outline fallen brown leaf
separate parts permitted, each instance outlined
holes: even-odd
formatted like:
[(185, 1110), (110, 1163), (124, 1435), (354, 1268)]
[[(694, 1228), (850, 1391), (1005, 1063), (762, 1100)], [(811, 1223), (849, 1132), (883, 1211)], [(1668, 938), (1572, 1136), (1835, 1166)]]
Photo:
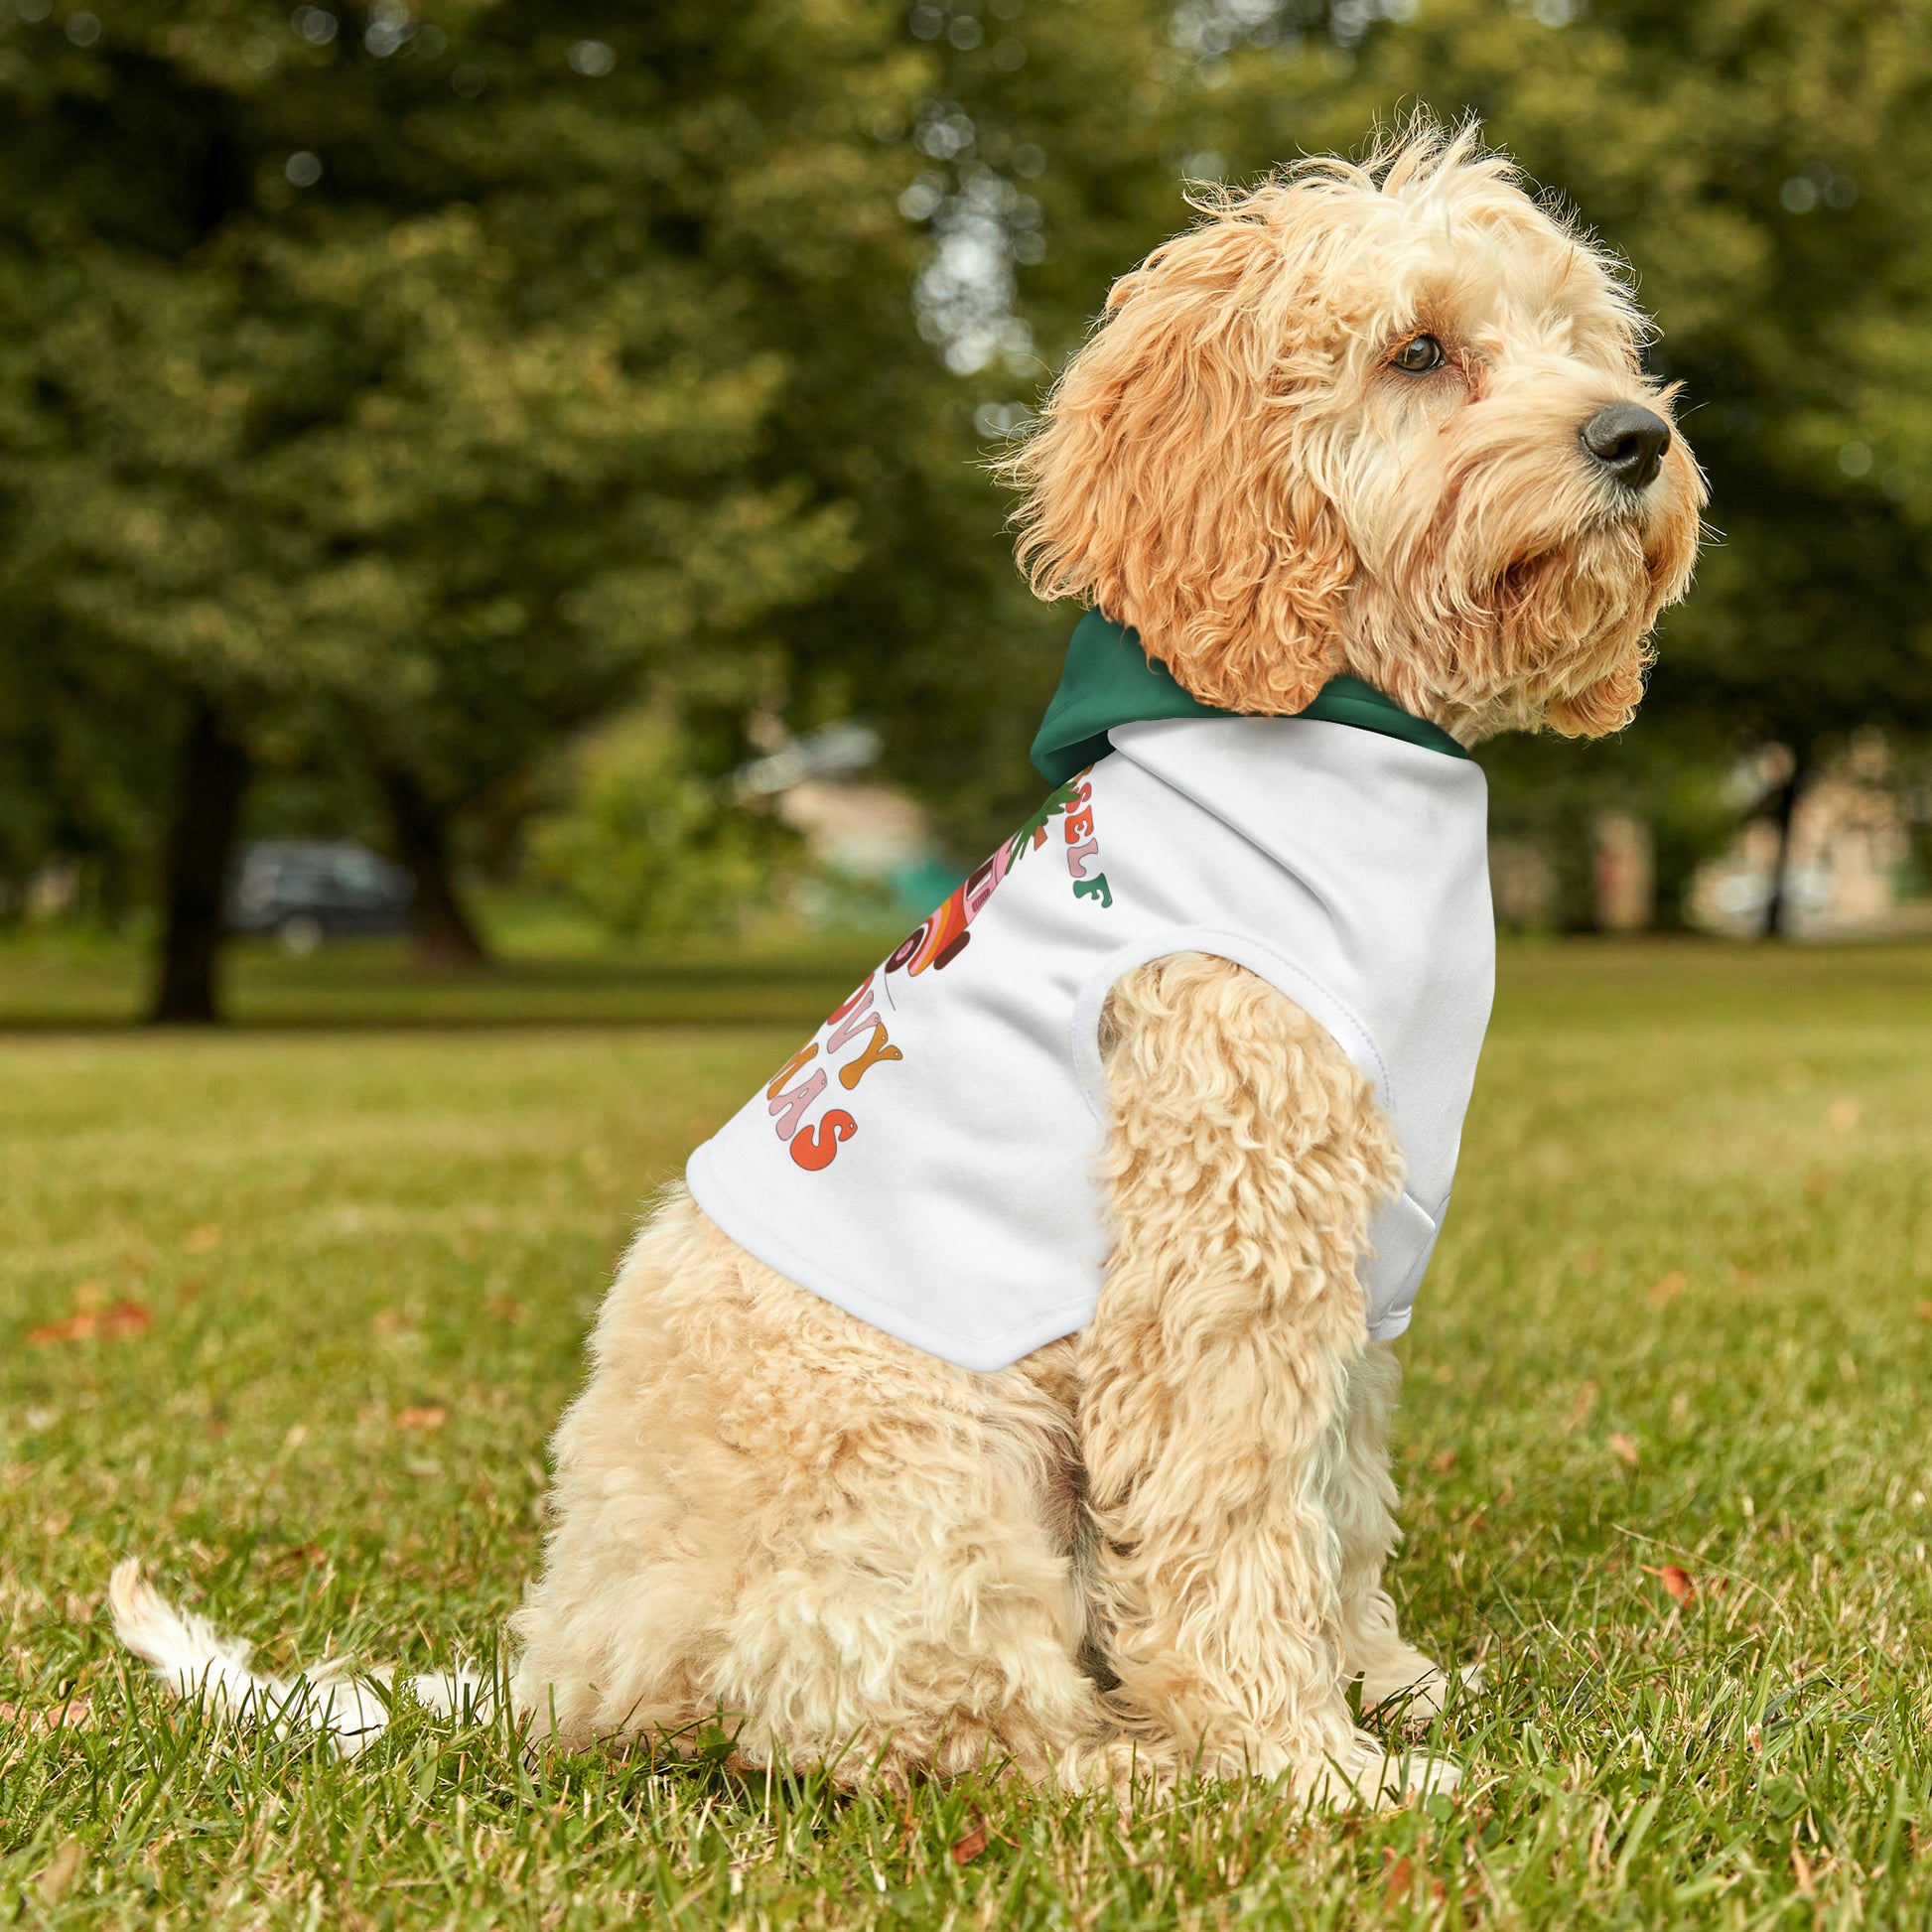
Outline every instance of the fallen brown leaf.
[(1794, 1841), (1790, 1853), (1790, 1861), (1800, 1895), (1809, 1898), (1815, 1896), (1815, 1879), (1812, 1865)]
[(62, 1729), (76, 1730), (92, 1727), (93, 1718), (89, 1698), (81, 1696), (63, 1705), (38, 1709), (7, 1702), (0, 1702), (0, 1724), (19, 1724), (32, 1734), (45, 1735)]
[(427, 1405), (405, 1409), (394, 1418), (397, 1430), (431, 1432), (441, 1429), (447, 1421), (447, 1412), (442, 1406)]
[(1695, 1595), (1697, 1587), (1690, 1575), (1678, 1565), (1667, 1564), (1660, 1567), (1642, 1566), (1643, 1572), (1656, 1578), (1668, 1595), (1679, 1604), (1688, 1603)]
[(97, 1327), (97, 1315), (83, 1311), (63, 1320), (38, 1326), (29, 1331), (28, 1340), (31, 1345), (43, 1346), (65, 1341), (91, 1338)]
[(1629, 1436), (1617, 1431), (1608, 1438), (1608, 1446), (1615, 1454), (1631, 1468), (1637, 1467), (1640, 1460), (1640, 1451), (1636, 1443)]
[(1408, 1856), (1397, 1856), (1388, 1866), (1385, 1879), (1385, 1902), (1391, 1904), (1408, 1901), (1413, 1886), (1414, 1867)]
[(985, 1852), (988, 1842), (988, 1834), (984, 1819), (976, 1814), (973, 1827), (950, 1847), (950, 1856), (954, 1863), (962, 1866), (974, 1861)]
[(68, 1318), (31, 1329), (28, 1338), (32, 1345), (42, 1345), (97, 1338), (118, 1339), (143, 1332), (151, 1325), (152, 1312), (144, 1304), (124, 1301), (108, 1309), (83, 1309)]
[(1447, 1474), (1452, 1470), (1457, 1455), (1453, 1449), (1447, 1449), (1431, 1459), (1430, 1466), (1440, 1473)]
[(1690, 1285), (1688, 1274), (1679, 1268), (1664, 1275), (1647, 1293), (1646, 1300), (1651, 1308), (1660, 1308), (1666, 1306), (1687, 1291)]

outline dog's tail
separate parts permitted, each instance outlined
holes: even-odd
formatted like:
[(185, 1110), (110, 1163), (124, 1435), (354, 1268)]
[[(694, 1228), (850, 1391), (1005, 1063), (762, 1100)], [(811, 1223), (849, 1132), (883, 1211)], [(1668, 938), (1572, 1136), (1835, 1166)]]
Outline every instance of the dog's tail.
[[(268, 1725), (277, 1736), (303, 1731), (325, 1733), (341, 1756), (353, 1756), (381, 1734), (389, 1720), (392, 1666), (353, 1674), (342, 1660), (303, 1671), (290, 1680), (262, 1676), (249, 1669), (250, 1644), (224, 1636), (203, 1616), (177, 1610), (142, 1577), (140, 1559), (131, 1557), (114, 1568), (109, 1584), (109, 1603), (116, 1636), (178, 1697), (199, 1701), (216, 1715)], [(417, 1676), (410, 1680), (415, 1699), (441, 1716), (487, 1717), (493, 1704), (491, 1686), (470, 1670), (461, 1669)]]

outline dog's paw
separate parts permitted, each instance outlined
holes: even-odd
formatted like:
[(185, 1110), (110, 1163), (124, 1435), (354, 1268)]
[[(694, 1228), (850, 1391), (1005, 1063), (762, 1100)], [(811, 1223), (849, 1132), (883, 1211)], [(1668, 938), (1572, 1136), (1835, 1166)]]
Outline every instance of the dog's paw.
[(1384, 1785), (1388, 1803), (1415, 1802), (1436, 1795), (1449, 1795), (1458, 1787), (1462, 1773), (1461, 1767), (1452, 1759), (1426, 1753), (1405, 1753), (1389, 1761), (1389, 1772)]
[[(1412, 1653), (1412, 1661), (1403, 1667), (1363, 1674), (1361, 1703), (1362, 1715), (1398, 1721), (1410, 1728), (1424, 1728), (1442, 1713), (1449, 1698), (1451, 1678), (1419, 1653)], [(1478, 1663), (1459, 1668), (1454, 1677), (1464, 1691), (1477, 1691), (1483, 1684), (1483, 1669)]]
[(1429, 1754), (1391, 1751), (1380, 1739), (1358, 1731), (1347, 1748), (1329, 1756), (1311, 1776), (1297, 1781), (1297, 1794), (1313, 1807), (1340, 1809), (1361, 1806), (1379, 1809), (1395, 1808), (1436, 1794), (1453, 1792), (1461, 1776), (1460, 1767), (1449, 1759)]
[(1426, 1667), (1392, 1675), (1366, 1676), (1362, 1679), (1361, 1708), (1363, 1716), (1399, 1721), (1411, 1725), (1427, 1725), (1442, 1712), (1448, 1697), (1449, 1679), (1440, 1668), (1419, 1657), (1415, 1661)]

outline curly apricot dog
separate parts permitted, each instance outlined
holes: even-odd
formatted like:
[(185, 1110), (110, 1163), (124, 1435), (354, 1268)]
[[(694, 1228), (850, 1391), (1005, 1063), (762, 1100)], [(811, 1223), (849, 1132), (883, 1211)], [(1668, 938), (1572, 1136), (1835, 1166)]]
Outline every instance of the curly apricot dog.
[[(517, 1708), (566, 1744), (728, 1719), (746, 1762), (819, 1762), (892, 1783), (997, 1760), (1035, 1780), (1119, 1788), (1135, 1776), (1288, 1774), (1302, 1798), (1389, 1798), (1453, 1782), (1452, 1765), (1395, 1761), (1352, 1722), (1346, 1693), (1439, 1706), (1444, 1675), (1401, 1637), (1381, 1574), (1396, 1536), (1386, 1435), (1399, 1375), (1392, 1352), (1441, 1217), (1491, 987), (1481, 780), (1464, 748), (1503, 729), (1613, 732), (1639, 702), (1651, 624), (1689, 583), (1703, 498), (1702, 478), (1638, 360), (1645, 327), (1617, 270), (1475, 142), (1419, 125), (1360, 165), (1317, 159), (1207, 208), (1122, 281), (1007, 469), (1023, 495), (1021, 554), (1038, 594), (1091, 605), (1035, 758), (1061, 788), (697, 1157), (636, 1237), (596, 1326), (592, 1379), (559, 1428), (547, 1563), (518, 1616)], [(160, 1604), (129, 1574), (116, 1590), (126, 1635), (180, 1683), (194, 1674)]]

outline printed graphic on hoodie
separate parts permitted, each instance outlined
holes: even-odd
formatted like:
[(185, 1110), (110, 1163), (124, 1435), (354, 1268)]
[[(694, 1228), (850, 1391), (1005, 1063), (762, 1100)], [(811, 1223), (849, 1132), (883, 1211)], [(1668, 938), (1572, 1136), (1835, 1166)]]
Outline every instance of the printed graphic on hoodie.
[(1033, 817), (947, 897), (828, 1019), (817, 1035), (784, 1064), (765, 1091), (777, 1136), (788, 1144), (793, 1163), (807, 1172), (821, 1172), (835, 1161), (839, 1147), (859, 1133), (858, 1119), (843, 1106), (829, 1108), (809, 1126), (806, 1118), (830, 1090), (829, 1062), (856, 1044), (858, 1050), (837, 1067), (836, 1077), (844, 1092), (855, 1092), (873, 1068), (904, 1059), (874, 1004), (881, 976), (903, 973), (909, 981), (930, 968), (941, 971), (970, 944), (971, 926), (1015, 864), (1049, 843), (1051, 822), (1059, 817), (1064, 860), (1074, 896), (1104, 909), (1114, 902), (1104, 871), (1098, 869), (1099, 844), (1087, 770), (1053, 790)]

